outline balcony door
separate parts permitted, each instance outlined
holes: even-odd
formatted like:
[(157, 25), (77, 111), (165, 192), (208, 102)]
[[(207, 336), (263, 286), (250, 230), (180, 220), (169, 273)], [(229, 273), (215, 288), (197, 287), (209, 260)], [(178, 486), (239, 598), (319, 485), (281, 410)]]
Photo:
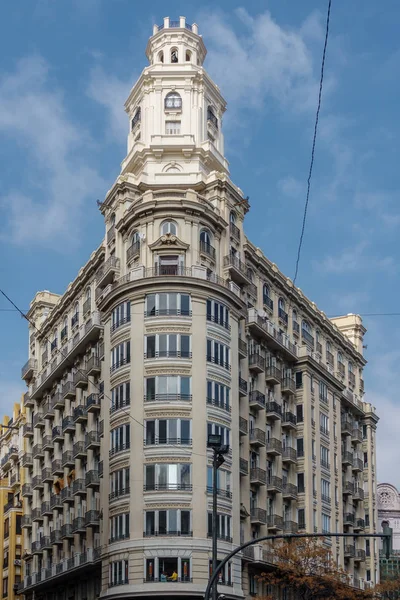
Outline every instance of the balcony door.
[(156, 259), (157, 261), (155, 265), (156, 269), (160, 275), (178, 275), (182, 272), (184, 264), (184, 255), (159, 255)]

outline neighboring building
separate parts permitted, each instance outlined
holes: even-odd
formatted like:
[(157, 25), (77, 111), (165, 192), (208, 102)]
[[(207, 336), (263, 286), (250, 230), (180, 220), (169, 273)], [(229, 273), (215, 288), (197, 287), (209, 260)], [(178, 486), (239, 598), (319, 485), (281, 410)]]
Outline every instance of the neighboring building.
[[(107, 227), (103, 245), (95, 251), (62, 297), (42, 291), (35, 296), (28, 315), (40, 332), (30, 327), (29, 360), (22, 371), (29, 388), (24, 399), (27, 415), (25, 470), (27, 480), (25, 546), (33, 558), (25, 562), (24, 597), (92, 599), (98, 594), (109, 599), (159, 596), (203, 597), (210, 570), (212, 489), (211, 454), (206, 448), (207, 434), (219, 432), (231, 449), (218, 475), (218, 530), (220, 558), (242, 541), (272, 533), (298, 531), (376, 531), (375, 497), (375, 409), (363, 400), (363, 324), (356, 314), (330, 320), (244, 236), (243, 222), (250, 205), (240, 189), (230, 181), (221, 125), (226, 102), (202, 66), (207, 51), (195, 25), (166, 20), (161, 28), (155, 27), (146, 49), (149, 64), (133, 87), (125, 106), (129, 118), (128, 151), (121, 173), (100, 207)], [(220, 579), (220, 591), (231, 598), (256, 593), (256, 575), (269, 559), (258, 546), (227, 566)], [(336, 539), (331, 544), (340, 564), (347, 567), (358, 587), (377, 578), (378, 552), (361, 539), (354, 545)]]
[(21, 491), (24, 481), (20, 460), (24, 450), (24, 441), (22, 435), (22, 428), (24, 417), (22, 403), (15, 403), (12, 418), (4, 417), (2, 425), (0, 424), (0, 550), (0, 565), (2, 565), (2, 599), (11, 600), (18, 597), (17, 592), (22, 579), (22, 530), (21, 526), (22, 516), (22, 498)]
[(393, 552), (389, 559), (381, 552), (380, 555), (380, 574), (382, 582), (396, 576), (400, 578), (400, 495), (397, 489), (392, 484), (383, 483), (377, 485), (377, 502), (378, 524), (378, 532), (382, 531), (385, 524), (392, 528), (393, 532)]

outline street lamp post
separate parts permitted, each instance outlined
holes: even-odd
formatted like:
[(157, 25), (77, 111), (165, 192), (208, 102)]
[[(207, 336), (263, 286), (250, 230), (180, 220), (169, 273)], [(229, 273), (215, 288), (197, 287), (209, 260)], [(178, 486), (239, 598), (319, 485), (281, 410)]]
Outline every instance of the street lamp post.
[[(222, 444), (222, 435), (210, 434), (207, 441), (207, 447), (213, 449), (213, 475), (212, 479), (213, 485), (212, 491), (213, 495), (212, 512), (212, 575), (217, 571), (217, 554), (218, 550), (217, 545), (217, 499), (218, 469), (224, 462), (224, 454), (227, 454), (230, 446)], [(212, 600), (217, 600), (217, 578), (215, 578), (212, 590)]]

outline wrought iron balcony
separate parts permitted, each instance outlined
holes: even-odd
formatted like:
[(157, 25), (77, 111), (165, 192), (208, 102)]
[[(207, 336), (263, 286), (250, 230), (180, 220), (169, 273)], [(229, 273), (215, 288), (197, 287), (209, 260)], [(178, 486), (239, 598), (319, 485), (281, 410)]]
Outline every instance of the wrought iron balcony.
[(271, 312), (273, 311), (273, 307), (274, 305), (273, 301), (268, 295), (264, 294), (263, 295), (263, 306), (266, 308)]
[(43, 521), (43, 517), (41, 513), (41, 509), (39, 508), (33, 508), (32, 511), (31, 515), (32, 517), (32, 521)]
[(260, 485), (265, 485), (266, 483), (266, 471), (258, 467), (251, 467), (250, 470), (250, 482), (251, 484)]
[(85, 483), (86, 487), (90, 487), (95, 488), (99, 487), (100, 483), (99, 471), (94, 469), (87, 472), (85, 478)]
[(85, 436), (85, 446), (86, 450), (91, 449), (95, 449), (100, 447), (100, 437), (98, 432), (96, 431), (89, 431)]
[(75, 459), (74, 459), (72, 451), (65, 451), (62, 455), (62, 466), (65, 467), (71, 466), (75, 466)]
[(306, 343), (307, 344), (313, 348), (314, 348), (314, 342), (315, 342), (314, 338), (306, 329), (302, 328), (302, 338)]
[(30, 483), (24, 483), (22, 487), (22, 496), (25, 497), (31, 497), (33, 494), (33, 489)]
[(50, 536), (51, 544), (54, 545), (59, 545), (63, 543), (62, 539), (61, 530), (62, 529), (56, 529), (52, 531), (51, 530)]
[(52, 483), (53, 481), (52, 469), (50, 468), (46, 468), (42, 469), (42, 478), (43, 482)]
[(297, 424), (297, 419), (295, 414), (289, 411), (285, 411), (282, 415), (282, 428), (288, 428), (295, 429)]
[(88, 376), (93, 376), (91, 375), (99, 374), (101, 371), (101, 362), (99, 357), (94, 355), (89, 358), (89, 359), (86, 365), (86, 369)]
[(344, 494), (348, 494), (352, 495), (354, 492), (354, 485), (352, 482), (348, 481), (347, 481), (343, 483), (342, 492)]
[(360, 458), (356, 457), (353, 458), (352, 470), (356, 472), (360, 472), (363, 471), (363, 462)]
[(64, 487), (61, 491), (61, 498), (64, 504), (65, 503), (74, 503), (74, 500), (72, 492), (72, 487), (68, 486), (69, 487)]
[(63, 524), (61, 528), (61, 537), (64, 538), (69, 538), (73, 537), (73, 533), (72, 524)]
[(280, 307), (278, 307), (278, 316), (279, 320), (283, 322), (286, 326), (288, 323), (288, 313), (286, 313), (284, 309)]
[(298, 490), (297, 486), (291, 483), (285, 482), (286, 481), (283, 482), (283, 486), (282, 493), (284, 498), (288, 498), (295, 499), (297, 498)]
[(232, 280), (237, 283), (242, 284), (246, 284), (251, 283), (248, 273), (248, 269), (246, 264), (233, 254), (228, 254), (230, 255), (225, 256), (223, 262), (224, 267), (229, 269), (230, 275)]
[(283, 488), (283, 479), (274, 475), (272, 475), (267, 477), (267, 488), (268, 492), (282, 492)]
[(355, 487), (354, 489), (353, 496), (353, 501), (363, 501), (365, 496), (364, 491), (363, 489), (359, 487)]
[(248, 431), (248, 420), (243, 417), (239, 417), (239, 433), (242, 435), (247, 435)]
[(126, 259), (127, 263), (128, 263), (140, 255), (140, 241), (137, 241), (132, 243), (130, 247), (128, 247), (126, 254)]
[(246, 341), (239, 338), (238, 341), (238, 347), (239, 355), (244, 358), (245, 357), (247, 356), (248, 349)]
[(265, 446), (266, 442), (266, 431), (259, 428), (253, 428), (255, 429), (250, 429), (249, 434), (249, 438), (250, 444), (252, 444), (255, 446)]
[(207, 255), (210, 258), (214, 261), (215, 261), (216, 255), (216, 251), (214, 247), (208, 243), (204, 241), (200, 240), (200, 253)]
[(76, 395), (76, 391), (74, 383), (70, 380), (65, 383), (62, 387), (62, 395), (64, 399), (67, 398), (74, 398)]
[(262, 525), (266, 524), (267, 520), (267, 514), (266, 510), (263, 509), (258, 507), (252, 507), (250, 511), (250, 519), (252, 524), (258, 524)]
[(33, 466), (33, 455), (29, 453), (24, 453), (22, 457), (22, 459), (21, 463), (23, 467)]
[(52, 429), (52, 441), (55, 442), (62, 442), (64, 439), (64, 435), (62, 429), (62, 427), (58, 426), (54, 426)]
[(85, 479), (75, 479), (73, 483), (73, 495), (86, 495), (86, 490)]
[(268, 345), (284, 354), (286, 358), (292, 360), (298, 356), (297, 346), (290, 341), (290, 337), (286, 334), (279, 331), (272, 322), (267, 319), (261, 317), (255, 308), (250, 308), (248, 311), (248, 315), (247, 322), (249, 329), (256, 337), (264, 339), (268, 342)]
[(274, 438), (267, 438), (266, 441), (266, 453), (269, 454), (274, 455), (278, 455), (282, 454), (282, 444), (281, 440)]
[(343, 451), (342, 454), (342, 465), (346, 466), (354, 464), (353, 463), (353, 453), (348, 451)]
[(80, 406), (75, 407), (73, 414), (73, 419), (75, 423), (84, 423), (86, 422), (88, 417), (87, 416), (86, 407), (82, 405), (78, 405)]
[(362, 443), (362, 430), (358, 428), (354, 428), (352, 431), (352, 442), (355, 443)]
[(37, 369), (37, 360), (33, 358), (30, 358), (21, 369), (21, 378), (28, 381), (32, 378)]
[(97, 289), (105, 286), (112, 281), (114, 277), (118, 275), (120, 270), (120, 260), (116, 257), (112, 255), (96, 273), (96, 277)]
[(87, 453), (85, 446), (85, 442), (81, 441), (77, 441), (73, 446), (73, 455), (74, 459), (77, 458), (82, 458), (86, 457)]
[(239, 376), (239, 393), (242, 397), (243, 395), (246, 396), (247, 394), (247, 381), (243, 379)]
[(277, 420), (282, 418), (282, 409), (281, 405), (274, 401), (271, 401), (266, 403), (266, 416), (271, 419)]
[(85, 522), (85, 518), (83, 517), (78, 517), (74, 519), (72, 525), (72, 529), (74, 533), (80, 532), (84, 532), (86, 528)]
[(50, 500), (50, 506), (52, 510), (55, 509), (63, 509), (63, 504), (62, 499), (60, 494), (52, 494)]
[(288, 377), (284, 377), (281, 384), (281, 389), (282, 393), (287, 393), (293, 396), (296, 392), (296, 386), (295, 382), (292, 378)]
[(42, 479), (41, 475), (37, 475), (32, 478), (32, 487), (34, 490), (43, 489), (44, 487), (44, 483), (42, 480)]
[(53, 440), (51, 435), (47, 435), (42, 437), (42, 444), (43, 450), (51, 450), (53, 447)]
[(355, 515), (352, 513), (345, 513), (343, 516), (343, 524), (346, 525), (354, 525), (355, 521)]
[(98, 527), (100, 524), (100, 511), (96, 510), (90, 510), (85, 513), (85, 526), (88, 527)]
[(257, 410), (264, 409), (265, 409), (265, 395), (260, 392), (257, 390), (252, 390), (249, 394), (249, 404), (250, 408), (253, 408)]
[(75, 386), (75, 387), (82, 388), (87, 387), (88, 383), (88, 378), (87, 371), (85, 370), (79, 369), (75, 374), (73, 378), (73, 382)]
[(365, 527), (365, 521), (363, 518), (359, 518), (355, 520), (354, 526), (354, 530), (363, 530)]
[(353, 427), (353, 422), (350, 420), (345, 418), (341, 420), (341, 432), (343, 436), (347, 435), (351, 436), (352, 435)]
[(355, 556), (355, 546), (351, 545), (345, 545), (344, 550), (344, 554), (345, 558), (354, 558)]
[(241, 458), (240, 459), (240, 473), (243, 475), (248, 475), (249, 469), (249, 461), (245, 459)]
[(62, 429), (63, 433), (71, 433), (75, 431), (75, 423), (73, 417), (74, 416), (67, 416), (63, 418), (62, 423)]
[(254, 353), (249, 355), (248, 362), (248, 367), (255, 372), (260, 373), (264, 371), (265, 371), (265, 360), (261, 355), (257, 353)]
[(297, 453), (296, 449), (286, 445), (282, 450), (282, 461), (285, 462), (295, 464), (297, 461)]
[(297, 533), (299, 528), (299, 527), (298, 523), (293, 521), (287, 520), (286, 519), (283, 523), (283, 531), (286, 533)]
[(31, 515), (23, 515), (21, 519), (21, 527), (24, 528), (31, 528), (32, 526), (32, 519)]
[(61, 410), (64, 408), (65, 402), (63, 394), (61, 392), (57, 392), (52, 396), (51, 401), (51, 405), (54, 412), (54, 409)]
[(50, 502), (49, 501), (45, 501), (41, 503), (41, 512), (42, 516), (45, 516), (52, 515), (52, 510), (50, 506)]
[(267, 515), (267, 525), (268, 529), (281, 530), (283, 530), (283, 520), (281, 516), (272, 514), (273, 515)]
[(37, 413), (33, 415), (33, 424), (34, 428), (44, 427), (43, 413)]
[(230, 234), (236, 241), (240, 241), (240, 229), (233, 223), (231, 221), (229, 225), (230, 229)]

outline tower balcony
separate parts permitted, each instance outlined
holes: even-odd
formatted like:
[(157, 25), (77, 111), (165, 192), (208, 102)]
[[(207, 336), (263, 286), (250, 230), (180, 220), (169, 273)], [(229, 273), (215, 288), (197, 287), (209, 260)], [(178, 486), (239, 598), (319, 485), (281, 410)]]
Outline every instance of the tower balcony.
[(282, 492), (283, 498), (296, 500), (297, 498), (298, 490), (297, 486), (291, 483), (285, 482), (283, 482), (283, 487)]

